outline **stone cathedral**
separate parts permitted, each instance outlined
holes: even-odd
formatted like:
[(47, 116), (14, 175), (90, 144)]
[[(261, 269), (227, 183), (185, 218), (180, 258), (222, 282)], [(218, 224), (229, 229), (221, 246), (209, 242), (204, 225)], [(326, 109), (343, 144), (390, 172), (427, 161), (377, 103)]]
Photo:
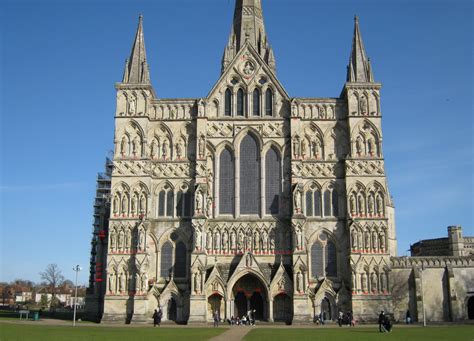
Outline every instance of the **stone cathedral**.
[[(251, 308), (257, 320), (291, 322), (312, 321), (314, 316), (322, 313), (325, 319), (334, 319), (340, 311), (352, 311), (358, 320), (373, 320), (382, 309), (395, 316), (414, 308), (413, 315), (419, 314), (417, 269), (424, 262), (396, 256), (394, 206), (387, 183), (382, 143), (380, 92), (381, 84), (375, 81), (356, 18), (346, 80), (339, 98), (291, 98), (277, 78), (275, 56), (265, 29), (261, 0), (237, 0), (228, 44), (224, 48), (220, 76), (206, 97), (191, 99), (161, 99), (154, 90), (150, 78), (141, 16), (130, 56), (126, 63), (122, 81), (116, 84), (117, 98), (113, 157), (107, 161), (106, 172), (99, 177), (91, 260), (91, 273), (86, 310), (100, 319), (127, 323), (149, 321), (155, 309), (162, 308), (164, 321), (185, 323), (210, 321), (216, 309), (222, 319), (244, 315)], [(395, 273), (400, 273), (408, 288), (396, 302), (407, 301), (397, 308), (393, 295)], [(463, 262), (458, 268), (472, 267), (472, 258), (458, 257)], [(432, 266), (446, 272), (447, 257)]]

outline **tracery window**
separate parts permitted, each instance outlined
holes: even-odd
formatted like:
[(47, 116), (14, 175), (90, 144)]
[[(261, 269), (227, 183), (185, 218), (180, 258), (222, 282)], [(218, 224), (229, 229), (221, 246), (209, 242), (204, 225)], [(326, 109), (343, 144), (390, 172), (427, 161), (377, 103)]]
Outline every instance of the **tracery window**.
[(158, 198), (158, 216), (161, 217), (173, 217), (174, 203), (174, 194), (172, 189), (170, 186), (166, 185), (159, 193)]
[(322, 208), (321, 201), (321, 192), (318, 187), (314, 187), (309, 189), (306, 193), (306, 200), (305, 198), (306, 206), (306, 216), (312, 216), (321, 217), (322, 214), (321, 209)]
[(265, 93), (265, 115), (268, 116), (273, 116), (273, 94), (271, 89), (267, 89)]
[(260, 93), (259, 89), (255, 89), (253, 92), (253, 101), (252, 99), (253, 105), (253, 116), (260, 116)]
[(334, 243), (325, 233), (321, 233), (311, 247), (311, 275), (313, 278), (330, 277), (337, 277), (337, 252), (336, 247)]
[(161, 255), (160, 272), (160, 276), (164, 278), (168, 278), (170, 275), (172, 270), (173, 254), (173, 247), (171, 243), (172, 242), (166, 241), (168, 242), (164, 243), (161, 249)]
[(257, 142), (251, 135), (246, 135), (242, 141), (240, 147), (240, 214), (258, 214), (260, 210), (260, 157)]
[(280, 163), (280, 157), (278, 153), (274, 148), (270, 148), (266, 153), (265, 164), (265, 202), (266, 206), (265, 211), (268, 214), (278, 214), (279, 210), (279, 199), (281, 178)]
[(244, 116), (245, 106), (244, 93), (242, 89), (239, 89), (237, 93), (237, 116)]
[(225, 148), (222, 152), (220, 156), (219, 187), (219, 210), (220, 214), (233, 214), (234, 212), (234, 159), (230, 151)]
[(225, 111), (224, 109), (225, 116), (232, 116), (232, 93), (230, 89), (226, 89), (225, 94)]
[(191, 210), (192, 196), (189, 190), (180, 190), (177, 194), (177, 199), (176, 212), (178, 217), (190, 217), (191, 215)]

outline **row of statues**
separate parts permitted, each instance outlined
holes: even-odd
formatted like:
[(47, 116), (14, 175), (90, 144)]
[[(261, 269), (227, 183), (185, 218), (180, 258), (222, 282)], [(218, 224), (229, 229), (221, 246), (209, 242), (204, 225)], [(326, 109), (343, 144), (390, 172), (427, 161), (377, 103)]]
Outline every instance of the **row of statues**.
[(324, 158), (323, 151), (323, 145), (322, 140), (316, 136), (312, 138), (305, 138), (301, 139), (301, 141), (299, 137), (294, 137), (292, 144), (293, 158), (313, 159), (320, 159)]
[(146, 234), (145, 230), (141, 228), (133, 230), (130, 228), (121, 229), (117, 232), (115, 228), (112, 228), (109, 233), (109, 249), (110, 253), (130, 253), (136, 251), (146, 251)]
[(356, 229), (351, 230), (351, 249), (354, 251), (358, 251), (373, 252), (373, 253), (386, 251), (386, 236), (385, 232), (381, 231), (379, 232), (374, 230), (372, 233), (369, 230), (363, 231)]
[(334, 105), (321, 105), (303, 104), (298, 107), (296, 103), (293, 103), (291, 107), (291, 113), (292, 117), (301, 117), (305, 119), (336, 119), (336, 111)]
[(389, 285), (388, 287), (389, 280), (389, 276), (387, 271), (374, 272), (363, 271), (359, 273), (353, 273), (352, 278), (352, 291), (355, 293), (361, 293), (368, 294), (370, 293), (375, 294), (379, 293), (384, 294), (389, 292)]
[(351, 216), (384, 216), (384, 201), (382, 193), (368, 193), (367, 200), (363, 194), (358, 194), (352, 193), (349, 198), (349, 209)]
[(225, 230), (221, 231), (217, 230), (213, 231), (208, 231), (203, 235), (201, 231), (197, 228), (194, 235), (195, 249), (200, 250), (206, 249), (209, 252), (217, 253), (238, 252), (243, 252), (249, 250), (256, 252), (268, 252), (273, 253), (275, 250), (275, 233), (272, 228), (269, 232), (265, 231), (253, 231), (249, 230), (245, 232), (242, 230), (237, 231), (233, 230), (229, 232)]
[(135, 193), (131, 196), (125, 191), (121, 193), (116, 193), (113, 198), (112, 206), (113, 214), (116, 216), (120, 214), (125, 216), (129, 214), (134, 215), (142, 214), (146, 214), (147, 210), (147, 193)]
[(142, 295), (147, 293), (149, 288), (148, 281), (148, 275), (146, 271), (142, 271), (141, 273), (136, 273), (132, 276), (124, 269), (119, 272), (115, 270), (110, 271), (108, 274), (108, 286), (107, 293), (114, 295), (125, 295), (132, 291), (136, 294)]
[(359, 136), (355, 141), (355, 151), (357, 156), (362, 157), (360, 156), (370, 157), (379, 156), (379, 151), (378, 144), (375, 139), (376, 138), (370, 137), (366, 139), (361, 136)]

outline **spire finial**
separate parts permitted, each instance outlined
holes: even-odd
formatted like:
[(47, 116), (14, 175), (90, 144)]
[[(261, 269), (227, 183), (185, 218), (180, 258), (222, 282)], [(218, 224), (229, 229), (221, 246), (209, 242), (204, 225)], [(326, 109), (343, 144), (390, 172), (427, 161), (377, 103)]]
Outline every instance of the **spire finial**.
[(150, 79), (148, 70), (144, 38), (143, 29), (143, 15), (140, 13), (138, 26), (134, 42), (131, 53), (126, 66), (127, 69), (126, 72), (127, 77), (124, 77), (124, 82), (128, 83), (139, 84), (149, 84)]
[(143, 22), (143, 14), (140, 13), (139, 16), (139, 21), (140, 23)]
[(356, 14), (354, 17), (354, 22), (357, 23), (359, 22), (359, 18)]
[(367, 58), (359, 26), (359, 19), (357, 15), (354, 18), (354, 32), (353, 37), (352, 48), (349, 63), (347, 78), (347, 82), (373, 82), (373, 77), (372, 72), (370, 66), (370, 60)]

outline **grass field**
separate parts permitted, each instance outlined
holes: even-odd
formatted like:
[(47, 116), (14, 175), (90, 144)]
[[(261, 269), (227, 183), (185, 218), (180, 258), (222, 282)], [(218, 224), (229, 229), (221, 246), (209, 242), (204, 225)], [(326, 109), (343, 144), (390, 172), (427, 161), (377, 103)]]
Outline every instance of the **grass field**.
[(379, 333), (377, 329), (368, 329), (363, 327), (335, 329), (322, 329), (324, 328), (304, 329), (295, 327), (290, 329), (256, 329), (247, 334), (244, 340), (249, 341), (257, 340), (262, 341), (269, 340), (274, 341), (283, 340), (287, 341), (294, 340), (300, 341), (307, 340), (350, 341), (392, 340), (403, 341), (425, 341), (474, 341), (474, 326), (453, 326), (431, 327), (424, 328), (420, 327), (406, 328), (397, 328), (396, 325), (391, 333)]
[(35, 341), (57, 341), (70, 340), (74, 341), (78, 340), (99, 340), (103, 341), (112, 340), (144, 340), (148, 341), (153, 340), (184, 340), (188, 339), (193, 341), (206, 340), (218, 335), (227, 329), (221, 328), (217, 329), (209, 328), (161, 328), (145, 327), (141, 328), (119, 327), (104, 327), (98, 326), (90, 327), (82, 326), (74, 328), (67, 326), (49, 326), (18, 324), (10, 324), (4, 323), (0, 325), (0, 341), (26, 341), (30, 340)]

